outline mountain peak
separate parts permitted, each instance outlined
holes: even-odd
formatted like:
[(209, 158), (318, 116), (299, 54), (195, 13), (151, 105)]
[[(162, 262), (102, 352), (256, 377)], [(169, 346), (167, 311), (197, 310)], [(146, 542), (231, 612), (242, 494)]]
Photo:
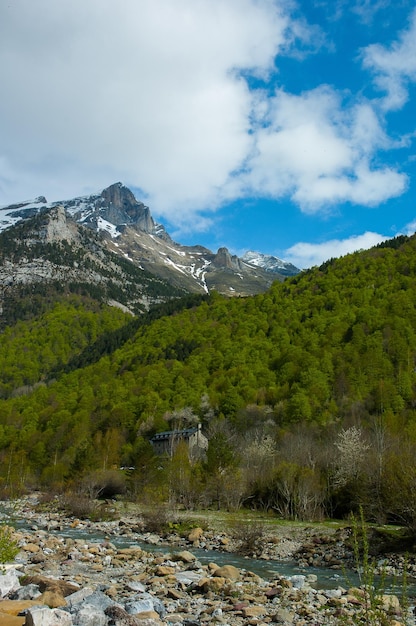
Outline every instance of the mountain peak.
[(241, 266), (239, 258), (235, 255), (231, 255), (229, 251), (226, 247), (220, 247), (212, 262), (214, 266), (229, 269), (240, 270)]
[(101, 196), (108, 202), (112, 204), (119, 209), (125, 209), (139, 204), (131, 190), (126, 187), (120, 182), (111, 185), (102, 191)]
[(292, 276), (297, 274), (301, 271), (292, 264), (282, 260), (279, 258), (272, 255), (268, 255), (253, 251), (248, 251), (243, 255), (242, 260), (252, 266), (262, 268), (267, 271), (278, 273), (284, 276)]
[(45, 243), (59, 243), (66, 240), (71, 244), (82, 246), (82, 226), (100, 235), (99, 241), (105, 249), (135, 266), (136, 270), (146, 271), (157, 280), (165, 281), (171, 288), (184, 292), (208, 293), (213, 290), (228, 296), (246, 296), (265, 291), (275, 281), (298, 272), (286, 270), (289, 265), (277, 259), (254, 253), (242, 259), (223, 246), (215, 253), (201, 246), (185, 246), (173, 241), (162, 225), (155, 223), (148, 207), (136, 199), (132, 191), (121, 182), (117, 182), (94, 194), (46, 204), (45, 198), (38, 198), (36, 202), (15, 204), (0, 210), (0, 231), (8, 229), (21, 221), (43, 212), (44, 218), (33, 236)]

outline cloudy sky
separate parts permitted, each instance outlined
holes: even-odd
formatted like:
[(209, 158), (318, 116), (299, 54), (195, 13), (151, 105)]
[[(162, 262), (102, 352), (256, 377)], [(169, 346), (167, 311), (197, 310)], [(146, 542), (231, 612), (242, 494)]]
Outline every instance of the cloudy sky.
[(131, 188), (179, 243), (205, 245), (213, 250), (225, 245), (237, 255), (251, 249), (278, 256), (305, 268), (356, 249), (366, 248), (398, 233), (411, 234), (416, 228), (416, 12), (414, 0), (118, 0), (0, 0), (0, 205), (44, 195), (50, 202), (96, 192), (119, 180)]

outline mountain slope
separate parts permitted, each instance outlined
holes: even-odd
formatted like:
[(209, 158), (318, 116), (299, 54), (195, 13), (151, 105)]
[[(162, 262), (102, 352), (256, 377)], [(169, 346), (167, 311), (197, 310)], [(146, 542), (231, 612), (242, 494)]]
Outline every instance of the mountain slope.
[(0, 325), (4, 325), (22, 317), (22, 312), (38, 306), (46, 297), (52, 301), (58, 295), (64, 293), (76, 293), (88, 295), (102, 301), (114, 304), (132, 313), (138, 313), (148, 309), (150, 305), (184, 295), (186, 291), (171, 285), (110, 250), (101, 236), (92, 230), (80, 225), (67, 215), (63, 207), (58, 206), (37, 211), (34, 216), (22, 220), (0, 233)]
[[(163, 419), (167, 412), (190, 408), (204, 420), (210, 414), (221, 415), (236, 427), (246, 429), (251, 405), (257, 420), (262, 416), (281, 426), (304, 421), (321, 424), (355, 420), (370, 421), (383, 412), (391, 421), (408, 422), (416, 419), (414, 398), (416, 351), (416, 240), (413, 236), (396, 249), (386, 246), (347, 256), (273, 286), (267, 293), (245, 299), (227, 299), (215, 294), (201, 305), (137, 328), (117, 351), (84, 369), (61, 375), (45, 389), (18, 399), (3, 401), (0, 405), (0, 414), (7, 421), (24, 412), (33, 416), (40, 434), (47, 428), (52, 403), (55, 415), (65, 411), (66, 429), (88, 416), (96, 416), (94, 423), (87, 427), (95, 429), (121, 428), (130, 442), (134, 441), (139, 425), (150, 430), (168, 426)], [(68, 396), (68, 389), (77, 389), (76, 393)], [(56, 340), (51, 332), (47, 342)]]
[[(241, 501), (300, 519), (316, 519), (316, 513), (343, 516), (365, 507), (370, 519), (415, 524), (414, 492), (416, 429), (416, 238), (401, 237), (364, 252), (354, 253), (275, 284), (266, 292), (250, 298), (226, 298), (218, 294), (188, 297), (187, 309), (179, 310), (182, 299), (169, 301), (166, 307), (178, 306), (152, 318), (150, 313), (132, 318), (120, 311), (72, 297), (63, 299), (51, 312), (6, 329), (0, 335), (0, 470), (5, 488), (39, 485), (54, 488), (76, 484), (121, 466), (135, 467), (130, 484), (136, 495), (171, 498), (173, 492), (184, 506), (184, 488), (192, 495), (191, 505), (228, 506), (230, 491)], [(208, 463), (187, 466), (187, 458), (179, 453), (171, 464), (154, 457), (148, 438), (186, 420), (198, 420), (211, 434)], [(312, 508), (301, 508), (306, 501), (313, 504)]]
[(296, 268), (277, 259), (275, 263), (262, 263), (258, 254), (253, 264), (249, 259), (241, 258), (230, 254), (226, 248), (220, 248), (216, 254), (201, 246), (184, 246), (172, 240), (162, 225), (158, 224), (153, 220), (149, 208), (137, 201), (132, 192), (119, 182), (97, 194), (49, 204), (42, 196), (31, 202), (24, 202), (0, 209), (0, 230), (6, 230), (43, 210), (55, 210), (59, 206), (63, 207), (67, 216), (71, 217), (74, 221), (100, 234), (103, 241), (109, 250), (175, 287), (188, 292), (205, 293), (215, 290), (226, 295), (245, 296), (263, 292), (276, 280), (283, 280), (285, 276), (299, 272)]

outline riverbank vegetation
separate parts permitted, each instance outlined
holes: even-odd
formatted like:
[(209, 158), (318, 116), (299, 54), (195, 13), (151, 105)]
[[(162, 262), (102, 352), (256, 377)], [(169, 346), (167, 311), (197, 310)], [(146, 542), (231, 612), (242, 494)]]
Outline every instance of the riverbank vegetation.
[[(329, 517), (344, 517), (362, 508), (367, 520), (403, 524), (414, 538), (416, 531), (416, 372), (416, 239), (402, 237), (367, 251), (352, 254), (273, 285), (264, 295), (229, 300), (215, 294), (174, 306), (147, 317), (134, 318), (113, 307), (103, 306), (84, 296), (57, 299), (38, 316), (5, 328), (0, 335), (0, 487), (5, 496), (36, 488), (64, 492), (76, 489), (103, 497), (120, 495), (152, 504), (169, 502), (187, 509), (206, 507), (232, 509), (246, 507), (270, 512), (285, 519), (317, 520)], [(185, 447), (179, 445), (171, 458), (156, 457), (149, 440), (156, 432), (200, 423), (209, 440), (207, 456), (191, 460)]]

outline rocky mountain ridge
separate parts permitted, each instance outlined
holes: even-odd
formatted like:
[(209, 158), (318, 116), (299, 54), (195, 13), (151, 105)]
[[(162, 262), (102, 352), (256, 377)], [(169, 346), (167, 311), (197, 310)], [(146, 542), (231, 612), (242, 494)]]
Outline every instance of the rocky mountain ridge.
[(79, 224), (68, 215), (63, 206), (45, 208), (0, 233), (0, 321), (3, 325), (8, 320), (16, 318), (16, 310), (29, 307), (33, 309), (39, 308), (41, 300), (71, 293), (88, 296), (119, 307), (133, 314), (148, 310), (150, 306), (186, 295), (187, 291), (175, 287), (110, 250), (101, 235)]
[[(135, 268), (152, 276), (180, 292), (195, 293), (208, 293), (214, 290), (229, 296), (245, 296), (263, 292), (276, 280), (283, 280), (285, 276), (298, 273), (297, 268), (274, 257), (265, 257), (258, 253), (249, 253), (241, 258), (231, 254), (226, 248), (221, 248), (215, 253), (202, 246), (184, 246), (173, 241), (162, 225), (155, 222), (148, 207), (137, 200), (131, 190), (120, 183), (115, 183), (100, 193), (59, 202), (47, 203), (43, 195), (31, 201), (17, 203), (0, 209), (0, 232), (8, 232), (8, 238), (14, 237), (26, 246), (36, 245), (38, 259), (25, 262), (21, 256), (17, 265), (4, 255), (0, 273), (2, 284), (43, 280), (77, 280), (99, 282), (100, 270), (96, 271), (96, 275), (86, 272), (83, 263), (87, 258), (91, 262), (91, 245), (95, 250), (94, 254), (103, 257), (105, 251), (133, 264)], [(39, 247), (42, 243), (54, 245), (65, 242), (79, 250), (84, 246), (88, 250), (75, 265), (52, 266)], [(16, 229), (39, 215), (43, 216), (42, 231)], [(94, 260), (95, 265), (103, 263), (102, 269), (114, 269), (114, 257), (111, 262)], [(86, 233), (97, 235), (95, 243), (85, 243)]]

